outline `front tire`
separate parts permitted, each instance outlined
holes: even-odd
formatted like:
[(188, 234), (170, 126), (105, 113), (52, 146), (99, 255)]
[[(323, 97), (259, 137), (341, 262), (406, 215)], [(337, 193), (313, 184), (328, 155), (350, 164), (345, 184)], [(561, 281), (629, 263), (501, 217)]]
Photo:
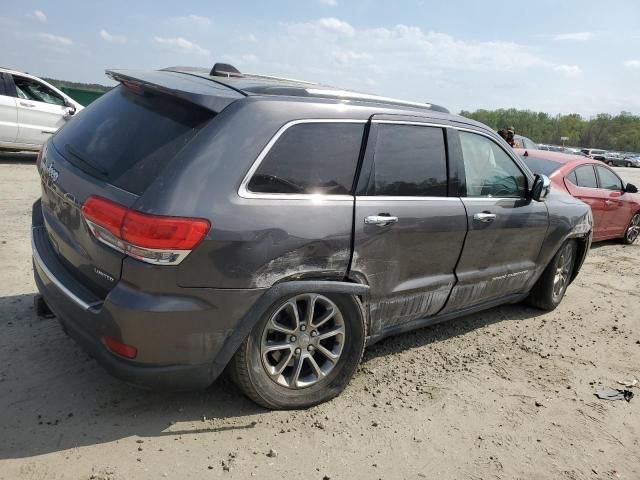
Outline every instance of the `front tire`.
[(527, 302), (531, 305), (541, 309), (550, 311), (555, 309), (560, 303), (571, 280), (573, 272), (577, 250), (576, 240), (567, 240), (558, 251), (534, 286), (528, 297)]
[(625, 166), (629, 168), (633, 165), (629, 162), (626, 162), (625, 165)]
[(633, 216), (622, 240), (623, 244), (630, 245), (634, 243), (640, 235), (640, 212)]
[(610, 166), (613, 166), (614, 165), (613, 161), (607, 161), (606, 163)]
[(269, 308), (237, 351), (230, 365), (231, 377), (245, 395), (258, 404), (270, 409), (304, 409), (329, 400), (341, 393), (351, 379), (359, 364), (363, 353), (366, 335), (366, 325), (361, 305), (355, 297), (336, 294), (306, 293), (281, 299)]

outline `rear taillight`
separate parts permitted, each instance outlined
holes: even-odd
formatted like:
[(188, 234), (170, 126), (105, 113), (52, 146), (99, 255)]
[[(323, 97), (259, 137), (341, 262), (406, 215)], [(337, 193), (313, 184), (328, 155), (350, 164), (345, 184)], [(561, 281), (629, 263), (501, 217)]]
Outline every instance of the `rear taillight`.
[(82, 206), (82, 213), (93, 235), (100, 241), (126, 254), (143, 261), (155, 264), (178, 264), (203, 240), (209, 231), (211, 226), (209, 221), (204, 219), (153, 215), (145, 214), (128, 208), (98, 196), (90, 196)]

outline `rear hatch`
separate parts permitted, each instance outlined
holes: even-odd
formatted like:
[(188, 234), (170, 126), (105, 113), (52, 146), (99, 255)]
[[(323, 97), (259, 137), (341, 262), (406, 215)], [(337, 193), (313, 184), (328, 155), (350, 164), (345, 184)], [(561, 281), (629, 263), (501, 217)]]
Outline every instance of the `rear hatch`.
[[(171, 91), (164, 85), (156, 85), (127, 76), (126, 83), (113, 89), (81, 112), (52, 138), (43, 151), (39, 167), (42, 183), (42, 212), (50, 243), (70, 273), (103, 299), (120, 278), (124, 254), (96, 240), (83, 219), (81, 208), (89, 196), (96, 195), (130, 208), (170, 162), (217, 113), (211, 109), (189, 101), (189, 88)], [(154, 79), (159, 76), (168, 84), (173, 80), (164, 76), (181, 74), (166, 72), (150, 72)], [(207, 84), (202, 84), (196, 98), (202, 100)], [(220, 87), (210, 82), (213, 97)], [(235, 99), (237, 94), (231, 91), (226, 105)], [(216, 107), (226, 104), (218, 97)]]

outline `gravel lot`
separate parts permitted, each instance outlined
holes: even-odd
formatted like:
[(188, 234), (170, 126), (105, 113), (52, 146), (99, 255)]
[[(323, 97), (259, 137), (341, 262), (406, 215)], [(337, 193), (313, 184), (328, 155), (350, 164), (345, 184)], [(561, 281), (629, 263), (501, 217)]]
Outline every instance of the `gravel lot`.
[[(30, 206), (39, 194), (38, 179), (32, 162), (3, 160), (0, 165), (0, 266), (0, 479), (79, 479), (214, 478), (397, 479), (401, 478), (476, 479), (501, 478), (640, 479), (640, 397), (618, 402), (599, 401), (592, 393), (599, 384), (615, 387), (617, 380), (640, 378), (640, 245), (626, 247), (612, 242), (593, 246), (583, 270), (557, 311), (545, 313), (520, 305), (506, 306), (383, 341), (368, 350), (362, 365), (345, 393), (330, 403), (301, 412), (269, 412), (256, 407), (223, 378), (205, 393), (164, 393), (140, 391), (112, 379), (63, 334), (56, 321), (37, 319), (32, 306), (34, 291), (31, 268), (29, 236)], [(640, 185), (640, 170), (620, 169), (622, 177)]]

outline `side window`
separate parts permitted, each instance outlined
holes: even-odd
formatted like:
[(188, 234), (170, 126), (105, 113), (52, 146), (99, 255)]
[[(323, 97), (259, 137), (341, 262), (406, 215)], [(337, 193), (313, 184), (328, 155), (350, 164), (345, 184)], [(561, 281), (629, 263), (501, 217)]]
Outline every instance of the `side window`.
[(593, 167), (590, 165), (587, 165), (576, 168), (574, 171), (576, 176), (577, 183), (576, 184), (581, 187), (590, 188), (597, 188), (598, 186), (597, 181)]
[(444, 133), (442, 128), (412, 125), (388, 124), (379, 124), (374, 156), (373, 167), (366, 195), (387, 196), (447, 196), (447, 169)]
[(1, 72), (0, 73), (0, 95), (8, 95), (7, 91), (6, 93), (5, 80), (5, 74)]
[(262, 161), (248, 184), (248, 191), (259, 193), (307, 194), (350, 194), (361, 146), (365, 124), (355, 123), (326, 123), (302, 123), (291, 126), (281, 135)]
[(64, 99), (51, 89), (43, 84), (37, 81), (19, 76), (13, 75), (14, 82), (16, 87), (18, 98), (63, 106), (65, 105)]
[(622, 183), (618, 176), (608, 169), (600, 166), (596, 166), (596, 167), (600, 181), (600, 188), (618, 191), (623, 190)]
[(464, 162), (466, 181), (466, 197), (502, 197), (510, 198), (515, 197), (520, 198), (526, 196), (526, 177), (510, 156), (495, 143), (484, 136), (468, 132), (459, 131)]
[(566, 176), (566, 180), (567, 178), (572, 184), (577, 186), (578, 184), (578, 183), (575, 170), (573, 170)]

